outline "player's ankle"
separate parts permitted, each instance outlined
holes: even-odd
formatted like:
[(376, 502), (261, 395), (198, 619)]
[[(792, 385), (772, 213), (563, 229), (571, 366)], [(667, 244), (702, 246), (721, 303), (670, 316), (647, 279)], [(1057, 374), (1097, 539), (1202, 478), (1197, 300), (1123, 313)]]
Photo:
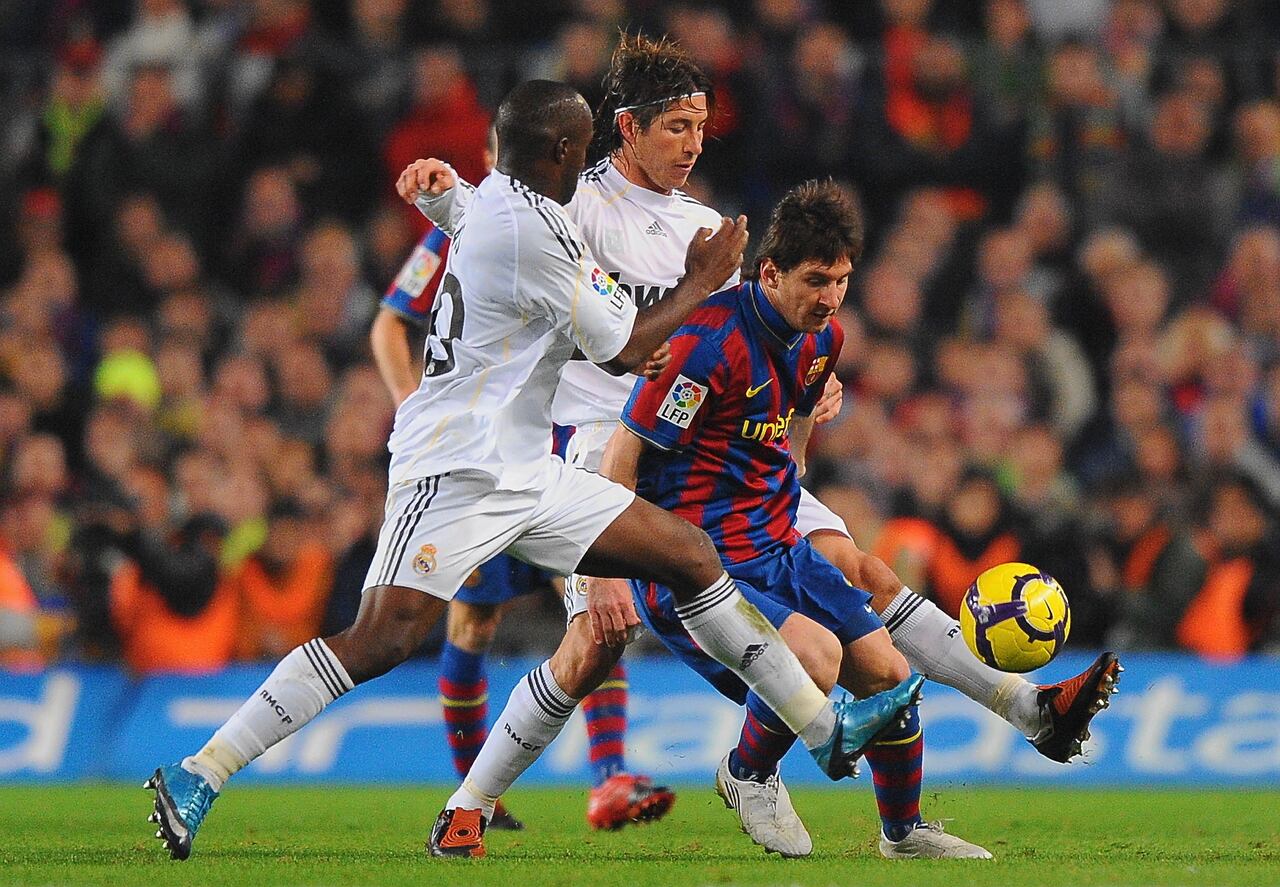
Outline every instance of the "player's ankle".
[(915, 820), (907, 822), (899, 822), (891, 824), (885, 824), (883, 828), (883, 832), (886, 838), (890, 841), (896, 843), (903, 840), (917, 827), (924, 821), (918, 816)]
[(771, 769), (766, 770), (761, 767), (752, 767), (744, 764), (736, 748), (730, 752), (728, 763), (728, 769), (733, 778), (738, 780), (764, 783), (777, 772), (776, 762)]

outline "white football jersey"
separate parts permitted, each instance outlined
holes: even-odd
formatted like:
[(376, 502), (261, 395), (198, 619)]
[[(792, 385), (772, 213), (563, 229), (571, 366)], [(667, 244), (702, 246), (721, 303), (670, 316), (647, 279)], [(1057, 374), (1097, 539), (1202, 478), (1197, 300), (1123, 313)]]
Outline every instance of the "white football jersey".
[[(666, 296), (683, 275), (688, 244), (699, 228), (718, 229), (722, 215), (678, 190), (667, 196), (630, 183), (609, 160), (605, 159), (582, 174), (574, 198), (565, 208), (600, 265), (639, 309)], [(565, 368), (551, 411), (556, 424), (576, 425), (617, 420), (637, 379), (635, 375), (612, 376), (588, 361), (571, 361)], [(467, 217), (471, 193), (465, 183), (440, 198), (419, 198), (419, 209), (447, 232)], [(737, 273), (725, 286), (737, 286)]]
[(469, 207), (463, 224), (455, 231), (442, 281), (433, 306), (423, 379), (418, 389), (399, 406), (390, 440), (392, 484), (464, 468), (484, 470), (497, 477), (501, 488), (519, 490), (542, 483), (551, 431), (551, 403), (563, 369), (577, 347), (592, 361), (605, 362), (616, 356), (629, 340), (637, 309), (593, 257), (564, 208), (507, 175), (494, 172), (474, 191), (467, 189)]

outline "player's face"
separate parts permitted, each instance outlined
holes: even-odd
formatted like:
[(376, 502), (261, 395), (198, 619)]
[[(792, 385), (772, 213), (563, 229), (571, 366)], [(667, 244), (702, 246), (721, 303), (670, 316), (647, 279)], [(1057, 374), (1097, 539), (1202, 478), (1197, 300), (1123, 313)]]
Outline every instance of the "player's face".
[(702, 150), (704, 130), (709, 115), (706, 96), (696, 96), (671, 106), (663, 112), (645, 129), (635, 128), (633, 145), (635, 161), (652, 189), (665, 193), (684, 186)]
[(768, 261), (762, 269), (762, 280), (768, 285), (770, 276), (776, 280), (776, 297), (774, 304), (788, 324), (795, 330), (808, 333), (818, 333), (825, 329), (844, 301), (852, 268), (851, 262), (845, 258), (829, 265), (817, 260), (806, 260), (788, 271), (780, 271)]

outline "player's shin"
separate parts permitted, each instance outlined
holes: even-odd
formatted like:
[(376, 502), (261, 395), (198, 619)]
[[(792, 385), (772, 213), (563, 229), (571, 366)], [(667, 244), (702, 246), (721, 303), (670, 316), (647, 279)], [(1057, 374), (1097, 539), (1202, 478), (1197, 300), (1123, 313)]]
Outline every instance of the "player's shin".
[(687, 631), (703, 651), (734, 672), (776, 712), (789, 729), (798, 734), (809, 749), (821, 746), (832, 736), (837, 718), (827, 698), (809, 676), (776, 629), (738, 590), (726, 572), (712, 585), (691, 599), (678, 604), (674, 610)]
[(200, 751), (182, 761), (182, 768), (204, 777), (216, 792), (229, 777), (314, 718), (331, 702), (352, 689), (353, 683), (346, 670), (324, 641), (317, 638), (291, 651), (277, 666), (257, 690), (208, 741)]
[(496, 802), (559, 734), (579, 701), (563, 691), (555, 680), (548, 660), (526, 675), (515, 687), (462, 784), (446, 804), (446, 809), (480, 809), (487, 820), (491, 820)]
[(728, 764), (729, 771), (736, 779), (763, 782), (778, 770), (779, 763), (798, 738), (755, 692), (750, 692), (747, 696), (745, 706), (746, 712), (737, 747), (730, 754)]
[(628, 684), (624, 665), (619, 662), (610, 673), (603, 684), (584, 698), (582, 708), (589, 741), (589, 756), (593, 777), (593, 784), (598, 787), (611, 777), (625, 771), (625, 752), (624, 743), (626, 728)]
[(895, 646), (902, 652), (914, 670), (937, 682), (953, 687), (1006, 720), (1027, 737), (1033, 739), (1047, 726), (1037, 701), (1038, 689), (1019, 675), (1004, 673), (988, 667), (973, 656), (961, 636), (959, 624), (928, 600), (904, 587), (881, 614)]
[(487, 700), (487, 679), (484, 667), (484, 654), (471, 652), (446, 641), (441, 656), (441, 674), (438, 683), (443, 716), (455, 768), (460, 776), (465, 776), (487, 736), (488, 721)]
[(875, 796), (884, 834), (890, 841), (901, 841), (921, 822), (920, 803), (922, 781), (923, 735), (916, 706), (912, 705), (904, 722), (883, 734), (878, 740), (867, 748), (865, 756), (873, 775)]

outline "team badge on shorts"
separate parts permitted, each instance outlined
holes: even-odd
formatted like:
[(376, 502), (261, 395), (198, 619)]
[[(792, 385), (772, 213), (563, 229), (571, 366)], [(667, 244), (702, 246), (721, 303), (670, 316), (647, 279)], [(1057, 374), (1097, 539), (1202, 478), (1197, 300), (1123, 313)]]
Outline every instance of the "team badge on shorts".
[(806, 386), (812, 385), (819, 377), (827, 365), (828, 356), (824, 355), (815, 358), (806, 373), (804, 380)]
[(658, 411), (658, 417), (681, 428), (688, 428), (693, 418), (705, 400), (709, 389), (693, 381), (682, 375), (678, 375), (673, 385)]
[(413, 560), (413, 570), (420, 575), (428, 575), (437, 568), (437, 549), (434, 545), (428, 544), (424, 544), (419, 550)]

